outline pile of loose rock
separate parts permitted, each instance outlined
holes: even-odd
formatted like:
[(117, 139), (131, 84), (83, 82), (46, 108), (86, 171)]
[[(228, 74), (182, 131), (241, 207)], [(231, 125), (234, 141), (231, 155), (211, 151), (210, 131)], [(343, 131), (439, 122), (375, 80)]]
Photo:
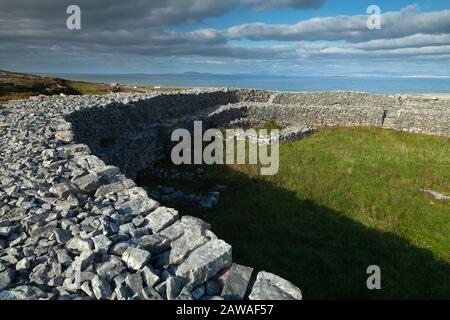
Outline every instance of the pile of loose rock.
[[(196, 207), (203, 210), (209, 210), (214, 208), (219, 202), (221, 192), (227, 191), (227, 186), (223, 185), (217, 185), (211, 188), (207, 192), (199, 193), (187, 193), (182, 190), (178, 190), (169, 186), (157, 185), (156, 187), (151, 189), (144, 187), (151, 198), (164, 204), (174, 206), (183, 206)], [(146, 180), (153, 180), (170, 182), (171, 179), (181, 179), (190, 185), (195, 184), (201, 184), (204, 177), (205, 169), (201, 168), (197, 168), (196, 172), (184, 171), (179, 171), (173, 168), (169, 170), (158, 168), (154, 168), (151, 173), (146, 175)]]
[(180, 190), (177, 190), (171, 187), (167, 187), (158, 185), (156, 188), (148, 191), (150, 197), (161, 202), (165, 204), (175, 205), (184, 205), (197, 207), (204, 210), (209, 210), (216, 206), (219, 202), (220, 198), (220, 191), (211, 191), (206, 194), (201, 194), (195, 193), (187, 194)]
[(280, 141), (285, 142), (294, 142), (302, 139), (314, 133), (316, 129), (312, 128), (305, 128), (301, 126), (295, 125), (294, 126), (290, 126), (282, 130), (280, 134)]

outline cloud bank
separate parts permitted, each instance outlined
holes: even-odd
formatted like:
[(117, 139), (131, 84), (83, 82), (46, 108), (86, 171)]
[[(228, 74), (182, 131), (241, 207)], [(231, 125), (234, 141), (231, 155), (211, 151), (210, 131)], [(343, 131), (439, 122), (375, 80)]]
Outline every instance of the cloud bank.
[[(222, 16), (237, 8), (257, 12), (277, 9), (316, 10), (326, 4), (325, 0), (236, 0), (221, 1), (211, 0), (136, 0), (132, 1), (106, 0), (95, 1), (85, 0), (77, 1), (82, 10), (82, 30), (73, 32), (65, 28), (65, 10), (73, 1), (34, 0), (10, 1), (1, 0), (0, 23), (1, 67), (6, 68), (10, 65), (25, 66), (33, 61), (44, 68), (54, 61), (70, 61), (80, 64), (106, 56), (113, 60), (122, 61), (133, 57), (150, 59), (173, 59), (198, 61), (200, 57), (206, 61), (235, 64), (278, 64), (291, 65), (326, 60), (334, 63), (378, 61), (402, 62), (406, 58), (416, 62), (431, 61), (446, 64), (450, 59), (450, 10), (422, 12), (417, 5), (410, 5), (398, 11), (382, 13), (382, 30), (369, 30), (366, 26), (368, 15), (344, 15), (312, 18), (293, 24), (252, 23), (236, 25), (226, 29), (202, 28), (205, 19)], [(196, 30), (188, 32), (175, 31), (178, 27), (189, 25)]]

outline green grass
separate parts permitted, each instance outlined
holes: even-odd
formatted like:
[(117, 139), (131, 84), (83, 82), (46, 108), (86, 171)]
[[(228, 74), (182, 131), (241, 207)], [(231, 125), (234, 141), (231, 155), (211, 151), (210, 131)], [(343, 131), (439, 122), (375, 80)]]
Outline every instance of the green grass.
[[(218, 207), (209, 212), (187, 211), (211, 223), (216, 234), (233, 245), (234, 261), (276, 273), (290, 280), (302, 289), (306, 299), (339, 298), (365, 299), (394, 298), (439, 298), (450, 299), (450, 202), (439, 202), (420, 190), (426, 187), (450, 195), (450, 138), (416, 135), (380, 129), (354, 128), (323, 128), (315, 135), (295, 143), (280, 145), (280, 172), (274, 177), (261, 177), (256, 166), (208, 166), (206, 177), (195, 182), (172, 179), (168, 184), (190, 191), (204, 190), (217, 183), (227, 184), (231, 188), (223, 193)], [(369, 291), (366, 287), (366, 268), (370, 265), (379, 265), (382, 272), (382, 291)], [(195, 170), (188, 166), (183, 170)]]

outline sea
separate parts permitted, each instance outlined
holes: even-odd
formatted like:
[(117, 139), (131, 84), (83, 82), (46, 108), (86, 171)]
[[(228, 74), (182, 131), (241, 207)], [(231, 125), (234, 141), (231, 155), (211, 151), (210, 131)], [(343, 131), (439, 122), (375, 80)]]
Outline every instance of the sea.
[(412, 76), (407, 77), (389, 76), (285, 76), (242, 74), (226, 75), (189, 72), (177, 74), (72, 74), (68, 73), (54, 74), (42, 74), (44, 75), (72, 80), (102, 83), (118, 83), (122, 85), (139, 86), (174, 87), (215, 87), (248, 88), (284, 91), (303, 91), (308, 92), (337, 90), (367, 92), (385, 94), (420, 93), (450, 93), (450, 77)]

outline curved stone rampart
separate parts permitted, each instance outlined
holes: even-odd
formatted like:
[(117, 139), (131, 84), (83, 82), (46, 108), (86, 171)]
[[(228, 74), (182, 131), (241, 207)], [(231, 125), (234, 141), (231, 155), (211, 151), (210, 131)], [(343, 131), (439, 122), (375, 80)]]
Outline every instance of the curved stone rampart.
[[(232, 247), (216, 237), (209, 224), (193, 217), (179, 215), (176, 210), (163, 207), (132, 181), (139, 170), (150, 166), (162, 158), (173, 128), (188, 126), (195, 119), (202, 119), (210, 126), (228, 126), (237, 123), (257, 124), (272, 120), (287, 126), (370, 126), (450, 136), (449, 104), (438, 101), (427, 101), (344, 92), (297, 94), (249, 90), (210, 89), (164, 94), (114, 94), (103, 96), (36, 97), (20, 101), (12, 101), (0, 109), (0, 299), (224, 299), (265, 299), (301, 299), (301, 291), (288, 281), (267, 272), (260, 272), (254, 283), (251, 279), (252, 269), (232, 263)], [(288, 136), (296, 136), (293, 130)]]

